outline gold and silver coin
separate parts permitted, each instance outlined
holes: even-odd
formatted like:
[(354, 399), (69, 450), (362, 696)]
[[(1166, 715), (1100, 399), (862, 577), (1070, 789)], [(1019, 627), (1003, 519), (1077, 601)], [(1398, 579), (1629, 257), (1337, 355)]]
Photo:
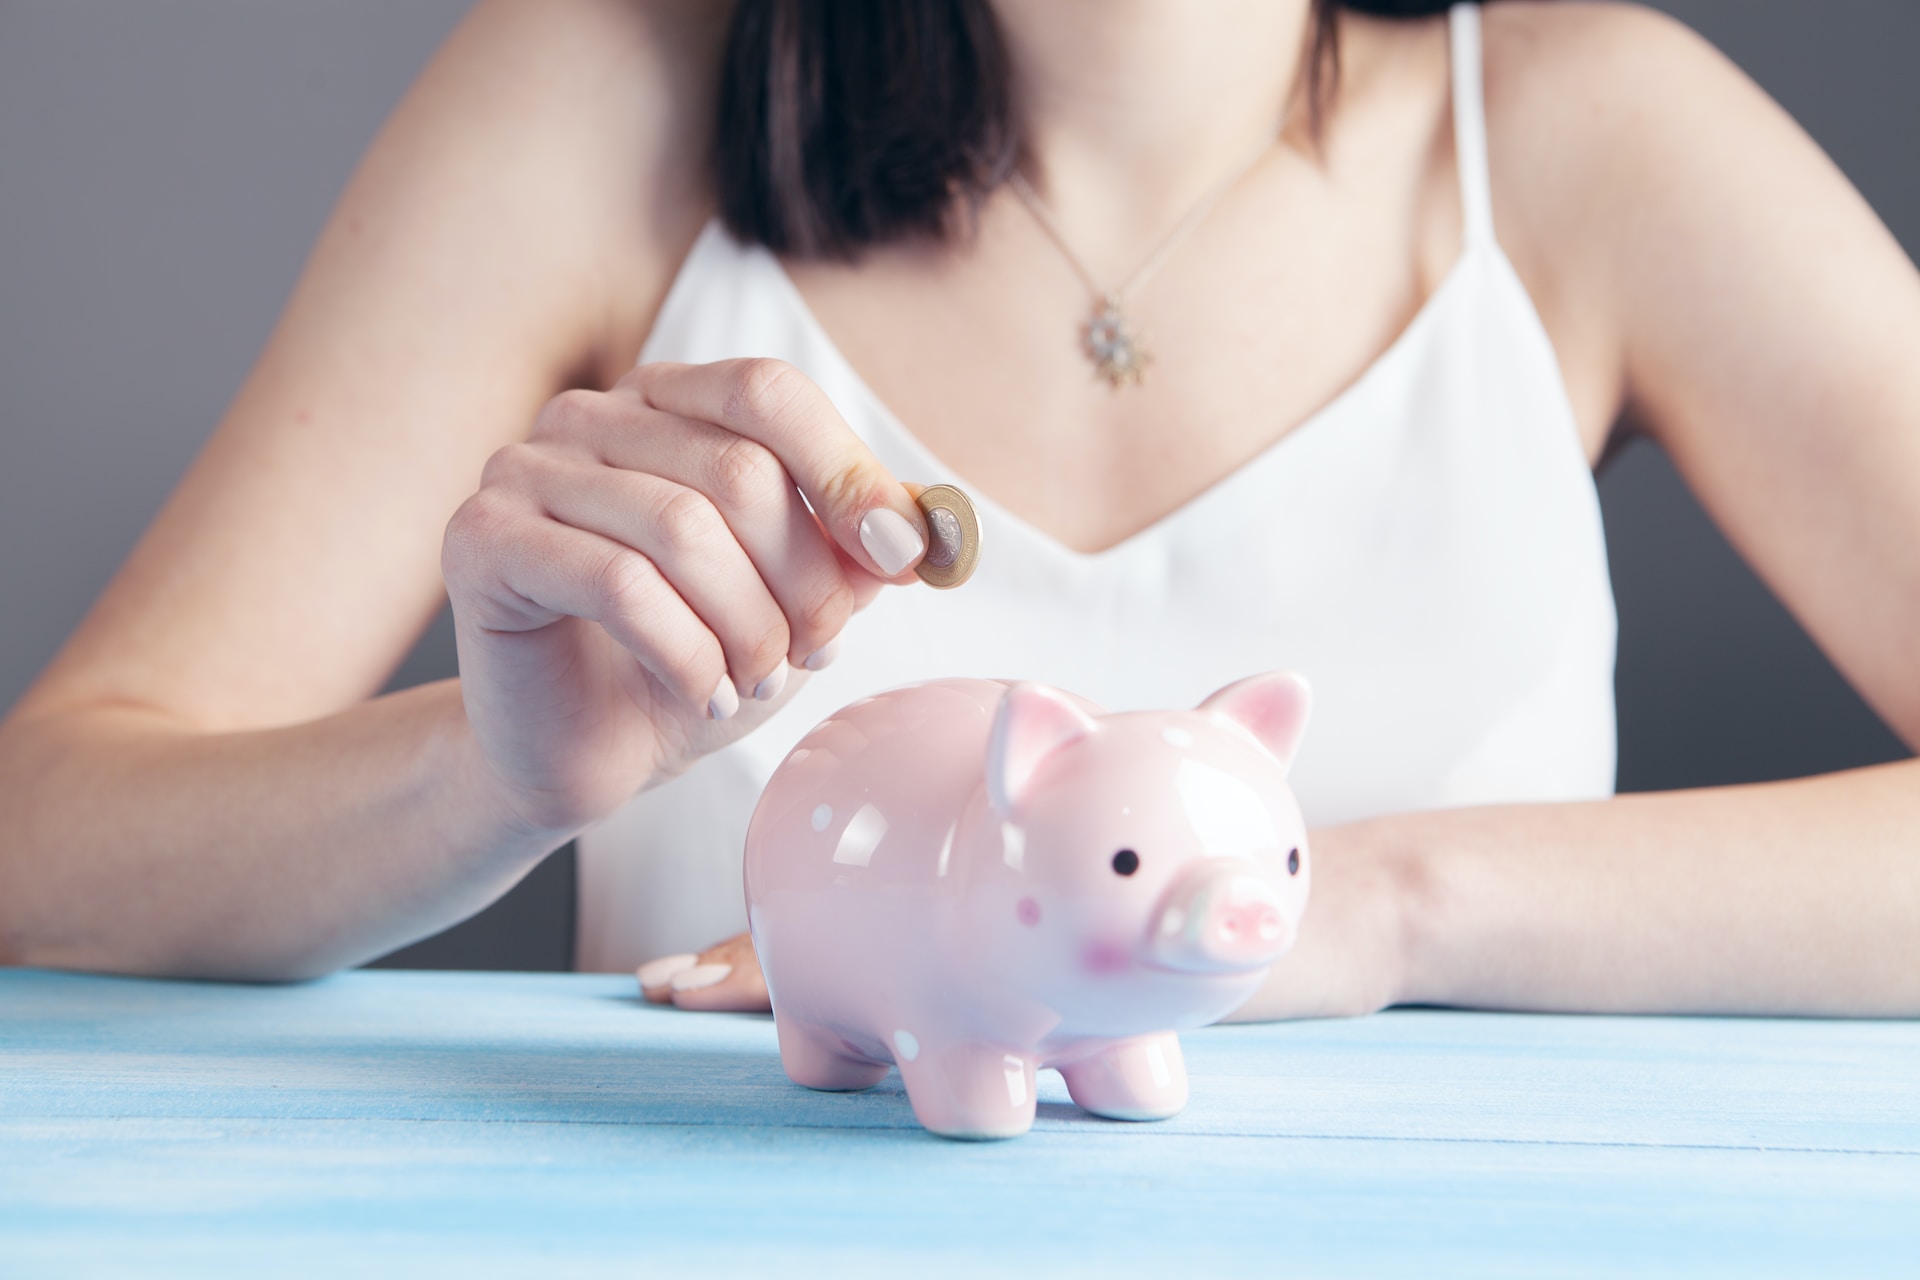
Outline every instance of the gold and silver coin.
[(979, 524), (972, 504), (962, 490), (942, 483), (924, 488), (915, 499), (925, 515), (929, 533), (928, 550), (915, 570), (919, 577), (933, 587), (945, 589), (959, 586), (971, 576), (977, 564), (981, 540)]

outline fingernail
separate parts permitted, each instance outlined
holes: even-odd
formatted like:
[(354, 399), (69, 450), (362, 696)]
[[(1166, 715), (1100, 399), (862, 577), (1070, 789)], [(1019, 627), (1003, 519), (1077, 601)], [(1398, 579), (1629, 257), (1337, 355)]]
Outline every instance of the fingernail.
[(642, 989), (653, 989), (667, 985), (676, 975), (698, 965), (698, 956), (691, 953), (682, 953), (659, 958), (638, 967), (635, 974)]
[(755, 700), (766, 701), (775, 698), (784, 688), (787, 678), (787, 665), (783, 662), (757, 684), (754, 690)]
[(860, 538), (863, 546), (886, 576), (897, 576), (922, 556), (926, 548), (921, 536), (906, 518), (888, 508), (881, 507), (870, 511), (860, 523)]
[(717, 721), (723, 721), (738, 711), (740, 705), (738, 696), (729, 676), (723, 676), (710, 697), (708, 707), (710, 717)]
[(671, 988), (675, 993), (698, 990), (714, 985), (722, 981), (732, 972), (733, 966), (726, 964), (704, 964), (691, 967), (676, 974), (671, 980)]
[(840, 642), (838, 636), (806, 657), (802, 665), (807, 671), (819, 671), (834, 661), (840, 650)]

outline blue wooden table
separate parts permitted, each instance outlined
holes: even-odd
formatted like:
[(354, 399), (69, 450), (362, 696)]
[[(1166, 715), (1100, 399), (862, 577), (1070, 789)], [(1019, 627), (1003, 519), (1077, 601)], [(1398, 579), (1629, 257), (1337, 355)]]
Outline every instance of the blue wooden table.
[(167, 983), (0, 970), (0, 1276), (454, 1274), (472, 1276), (1052, 1273), (1269, 1276), (1920, 1275), (1920, 1024), (1513, 1016), (1410, 1010), (1352, 1021), (1212, 1029), (1186, 1036), (1194, 1101), (1176, 1120), (1129, 1126), (1079, 1114), (1047, 1073), (1035, 1132), (1014, 1142), (960, 1145), (924, 1135), (893, 1077), (866, 1095), (818, 1095), (790, 1085), (780, 1070), (770, 1020), (664, 1011), (639, 1003), (631, 978), (359, 972), (288, 988)]

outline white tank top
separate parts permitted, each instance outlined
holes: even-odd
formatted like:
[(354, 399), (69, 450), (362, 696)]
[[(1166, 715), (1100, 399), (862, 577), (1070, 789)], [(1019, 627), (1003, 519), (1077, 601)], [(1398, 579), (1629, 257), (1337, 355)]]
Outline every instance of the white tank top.
[(1076, 552), (1023, 521), (936, 457), (889, 412), (831, 342), (774, 256), (709, 224), (682, 267), (639, 359), (702, 362), (745, 356), (780, 357), (811, 376), (892, 474), (923, 483), (957, 483), (979, 508), (984, 550), (976, 575), (961, 589), (890, 588), (845, 627), (840, 656), (759, 729), (627, 805), (579, 839), (578, 963), (585, 970), (622, 970), (664, 953), (697, 950), (745, 928), (740, 861), (748, 818), (770, 773), (807, 730), (848, 701), (905, 683), (946, 676), (1034, 679), (1064, 687), (1112, 709), (1190, 706), (1229, 681), (1266, 669), (1298, 669), (1314, 684), (1315, 712), (1291, 778), (1310, 826), (1423, 808), (1604, 797), (1612, 792), (1615, 761), (1613, 667), (1616, 626), (1597, 496), (1550, 340), (1493, 230), (1486, 160), (1478, 8), (1464, 3), (1451, 11), (1453, 105), (1466, 237), (1460, 259), (1394, 344), (1329, 405), (1228, 476), (1126, 541), (1097, 553)]

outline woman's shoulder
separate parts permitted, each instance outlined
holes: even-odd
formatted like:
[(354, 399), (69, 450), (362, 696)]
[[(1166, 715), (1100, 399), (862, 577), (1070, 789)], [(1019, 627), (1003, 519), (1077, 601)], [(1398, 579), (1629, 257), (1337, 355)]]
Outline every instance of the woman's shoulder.
[(708, 0), (481, 0), (458, 25), (423, 76), (422, 88), (477, 109), (509, 108), (511, 113), (549, 124), (563, 121), (590, 142), (638, 143), (643, 156), (678, 143), (704, 146), (708, 137), (729, 8)]
[(1484, 7), (1484, 82), (1489, 150), (1497, 201), (1516, 210), (1515, 232), (1536, 228), (1564, 248), (1569, 217), (1579, 223), (1620, 213), (1672, 192), (1673, 170), (1770, 124), (1779, 111), (1724, 55), (1678, 20), (1642, 5), (1604, 0), (1504, 0)]
[(1526, 285), (1559, 351), (1571, 394), (1594, 425), (1612, 421), (1623, 391), (1622, 359), (1638, 309), (1623, 287), (1640, 266), (1673, 252), (1696, 251), (1658, 229), (1697, 219), (1693, 210), (1722, 207), (1725, 181), (1714, 158), (1730, 147), (1764, 153), (1783, 147), (1782, 112), (1725, 56), (1684, 24), (1645, 6), (1601, 0), (1502, 0), (1483, 9), (1483, 70), (1487, 142), (1496, 229), (1502, 247)]
[[(460, 23), (420, 77), (371, 156), (369, 166), (415, 194), (423, 187), (466, 190), (475, 221), (500, 221), (488, 211), (516, 211), (515, 235), (545, 261), (566, 253), (607, 295), (589, 304), (607, 332), (596, 336), (616, 377), (621, 361), (630, 361), (680, 258), (712, 206), (708, 155), (728, 7), (705, 0), (483, 0)], [(498, 246), (501, 228), (491, 226), (486, 239)]]
[(1643, 112), (1662, 112), (1684, 103), (1688, 97), (1741, 74), (1708, 42), (1677, 19), (1643, 5), (1612, 0), (1505, 0), (1483, 6), (1485, 84), (1490, 123), (1501, 122), (1508, 136), (1520, 140), (1529, 125), (1535, 133), (1594, 139), (1645, 119)]
[[(1656, 141), (1669, 148), (1704, 147), (1770, 105), (1736, 67), (1684, 24), (1644, 5), (1603, 0), (1501, 0), (1482, 4), (1482, 84), (1489, 155), (1497, 211), (1514, 213), (1514, 232), (1555, 219), (1568, 204), (1591, 210), (1611, 193), (1638, 200), (1652, 174), (1644, 162)], [(1447, 81), (1447, 23), (1444, 15), (1408, 20), (1353, 12), (1343, 15), (1343, 44), (1357, 36), (1364, 50), (1361, 74), (1381, 68), (1394, 77), (1417, 76), (1424, 88), (1444, 100)], [(1550, 238), (1564, 248), (1557, 224)]]

